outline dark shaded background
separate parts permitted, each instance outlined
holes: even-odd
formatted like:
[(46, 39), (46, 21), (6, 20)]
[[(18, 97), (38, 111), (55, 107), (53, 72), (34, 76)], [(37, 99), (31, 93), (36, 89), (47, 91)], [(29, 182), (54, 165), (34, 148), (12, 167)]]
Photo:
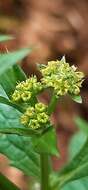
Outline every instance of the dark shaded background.
[[(56, 158), (53, 158), (54, 162), (54, 168), (56, 169), (62, 165), (66, 161), (67, 157), (67, 146), (72, 135), (76, 130), (76, 128), (73, 120), (74, 116), (79, 115), (88, 120), (88, 78), (87, 80), (88, 74), (88, 0), (79, 0), (81, 1), (73, 0), (49, 0), (51, 1), (43, 0), (24, 0), (26, 1), (20, 0), (0, 0), (0, 33), (7, 34), (12, 34), (15, 36), (15, 40), (9, 43), (5, 43), (0, 45), (1, 52), (5, 52), (7, 47), (9, 51), (15, 49), (22, 47), (32, 46), (36, 47), (31, 55), (26, 58), (22, 63), (23, 68), (27, 74), (36, 74), (39, 78), (40, 76), (35, 64), (36, 62), (45, 63), (49, 60), (55, 60), (62, 57), (65, 54), (67, 61), (74, 65), (79, 67), (79, 69), (85, 73), (85, 81), (81, 93), (83, 97), (83, 104), (79, 105), (73, 102), (67, 97), (64, 98), (64, 102), (62, 99), (56, 109), (55, 113), (52, 119), (55, 124), (59, 126), (57, 133), (58, 139), (60, 146), (62, 157), (59, 162)], [(9, 177), (16, 181), (17, 184), (24, 186), (23, 188), (26, 188), (24, 182), (22, 184), (23, 178), (22, 174), (17, 171), (10, 168), (7, 165), (3, 164), (3, 159), (6, 160), (4, 157), (1, 157), (2, 168), (0, 165), (0, 170), (3, 170), (4, 174), (9, 173)], [(48, 97), (44, 94), (42, 98), (44, 101), (48, 101)]]

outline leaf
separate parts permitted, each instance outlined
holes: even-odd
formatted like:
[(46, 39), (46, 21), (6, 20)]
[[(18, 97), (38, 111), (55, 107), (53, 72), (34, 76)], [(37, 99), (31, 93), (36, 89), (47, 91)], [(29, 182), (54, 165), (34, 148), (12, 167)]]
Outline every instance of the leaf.
[(0, 55), (0, 75), (4, 73), (4, 72), (10, 68), (16, 63), (18, 62), (29, 54), (29, 53), (33, 50), (29, 48), (25, 48), (17, 51), (1, 54)]
[(6, 93), (1, 85), (0, 86), (0, 96), (4, 98), (7, 98), (8, 100), (8, 95), (7, 97)]
[[(73, 181), (75, 182), (71, 182), (66, 185), (62, 188), (60, 189), (63, 190), (79, 190), (77, 189), (83, 190), (87, 190), (88, 188), (88, 177), (78, 180)], [(58, 188), (57, 190), (59, 190)]]
[(0, 35), (0, 42), (8, 41), (9, 40), (13, 40), (15, 38), (13, 36), (7, 35)]
[(0, 138), (0, 153), (1, 153), (8, 157), (10, 161), (10, 165), (15, 167), (21, 170), (25, 175), (30, 176), (35, 176), (38, 180), (40, 176), (40, 169), (39, 164), (40, 166), (38, 154), (34, 152), (31, 141), (31, 138), (29, 137), (25, 137), (14, 135), (1, 135)]
[(88, 137), (88, 123), (83, 119), (79, 117), (77, 117), (74, 119), (76, 126), (81, 130), (74, 135), (73, 136), (70, 143), (69, 148), (69, 158), (72, 159), (80, 150), (85, 143)]
[(54, 128), (53, 127), (51, 128), (45, 133), (40, 137), (39, 138), (35, 138), (33, 141), (33, 143), (35, 150), (39, 153), (51, 154), (52, 155), (59, 156), (59, 154), (57, 146), (56, 133)]
[(68, 165), (64, 167), (61, 171), (56, 174), (54, 178), (55, 178), (54, 184), (52, 189), (54, 189), (54, 187), (58, 187), (60, 188), (67, 184), (68, 182), (80, 179), (81, 178), (88, 176), (88, 137), (86, 141), (84, 144), (81, 148), (81, 149), (75, 157), (73, 157), (73, 158)]
[(2, 174), (0, 172), (0, 190), (20, 190), (16, 185), (12, 183), (9, 179)]
[(75, 120), (75, 122), (78, 128), (83, 131), (87, 136), (88, 134), (88, 122), (83, 119), (79, 117), (76, 117)]
[(9, 96), (9, 98), (15, 89), (15, 85), (16, 87), (17, 82), (22, 81), (27, 79), (25, 78), (27, 78), (25, 74), (22, 70), (18, 65), (14, 65), (13, 67), (9, 69), (4, 73), (2, 73), (4, 74), (0, 76), (0, 83), (8, 96)]
[[(35, 153), (35, 152), (32, 145), (32, 138), (30, 137), (26, 137), (15, 135), (4, 135), (0, 134), (0, 152), (8, 157), (12, 166), (16, 167), (21, 170), (27, 175), (29, 176), (31, 175), (37, 177), (38, 179), (40, 175), (39, 162), (39, 157), (37, 153)], [(19, 121), (20, 113), (21, 112), (19, 112), (13, 108), (12, 108), (9, 106), (2, 104), (0, 104), (0, 130), (4, 129), (3, 130), (5, 133), (7, 129), (9, 132), (13, 132), (17, 134), (18, 133), (22, 135), (24, 135), (25, 131), (26, 133), (27, 136), (27, 130), (29, 134), (32, 131), (25, 128), (21, 125)], [(22, 134), (21, 133), (22, 131)]]
[(82, 97), (79, 95), (71, 95), (71, 98), (76, 102), (81, 104), (82, 102)]
[(87, 135), (81, 131), (80, 131), (78, 132), (74, 135), (73, 136), (70, 142), (69, 149), (69, 160), (72, 160), (78, 153), (78, 151), (79, 153), (82, 147), (85, 143), (87, 139)]
[(24, 110), (22, 106), (11, 102), (10, 100), (4, 97), (0, 96), (0, 103), (2, 103), (10, 106), (15, 108), (19, 111), (23, 113), (24, 113)]

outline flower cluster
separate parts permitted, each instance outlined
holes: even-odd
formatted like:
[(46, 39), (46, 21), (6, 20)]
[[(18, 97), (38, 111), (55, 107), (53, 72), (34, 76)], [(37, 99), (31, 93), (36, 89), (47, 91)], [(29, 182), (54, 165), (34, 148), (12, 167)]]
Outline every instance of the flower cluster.
[(48, 65), (40, 68), (41, 72), (42, 72), (43, 78), (41, 80), (42, 84), (46, 87), (50, 87), (54, 88), (54, 91), (57, 96), (59, 96), (66, 95), (67, 93), (75, 95), (78, 95), (80, 92), (80, 88), (82, 84), (84, 76), (85, 75), (81, 72), (78, 72), (76, 67), (74, 66), (75, 65), (71, 66), (69, 64), (62, 60), (60, 61), (56, 60), (58, 61), (52, 61), (48, 62)]
[(25, 102), (29, 101), (33, 94), (34, 95), (35, 95), (42, 90), (42, 85), (39, 81), (38, 83), (37, 80), (36, 76), (32, 76), (34, 77), (30, 77), (25, 81), (23, 81), (17, 84), (16, 87), (16, 88), (13, 94), (12, 95), (12, 101), (17, 102), (21, 101)]
[(47, 113), (47, 106), (42, 103), (37, 103), (36, 102), (35, 107), (29, 107), (27, 108), (25, 113), (21, 116), (21, 123), (33, 129), (35, 129), (39, 128), (43, 126), (49, 122), (49, 117)]

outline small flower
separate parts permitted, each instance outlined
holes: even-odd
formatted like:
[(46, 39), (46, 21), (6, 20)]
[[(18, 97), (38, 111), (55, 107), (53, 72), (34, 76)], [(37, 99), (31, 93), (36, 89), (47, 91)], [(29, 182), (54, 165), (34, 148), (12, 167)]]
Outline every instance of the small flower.
[(46, 113), (42, 112), (44, 113), (40, 113), (37, 115), (37, 119), (39, 123), (47, 123), (49, 121), (49, 117)]
[(28, 117), (32, 118), (34, 115), (34, 107), (28, 107), (25, 113)]
[(15, 91), (12, 95), (12, 100), (15, 102), (19, 101), (21, 97), (20, 92), (16, 90)]
[(27, 115), (24, 114), (22, 115), (20, 120), (22, 124), (26, 125), (27, 124), (29, 119)]
[(35, 103), (35, 108), (36, 112), (42, 112), (46, 110), (47, 106), (42, 103), (37, 103), (36, 105)]
[(25, 92), (21, 94), (21, 98), (24, 102), (28, 102), (26, 101), (30, 100), (31, 96), (31, 92), (29, 91), (25, 91)]
[(32, 119), (30, 123), (29, 121), (28, 127), (32, 128), (33, 129), (37, 129), (41, 127), (37, 120), (35, 119), (33, 119), (33, 121)]

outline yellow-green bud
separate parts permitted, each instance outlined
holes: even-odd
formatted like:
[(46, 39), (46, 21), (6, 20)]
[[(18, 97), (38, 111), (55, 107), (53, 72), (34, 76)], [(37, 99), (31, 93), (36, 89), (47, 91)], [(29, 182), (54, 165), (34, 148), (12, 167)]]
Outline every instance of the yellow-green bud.
[(25, 125), (27, 124), (29, 119), (27, 115), (23, 114), (20, 119), (21, 123)]
[(42, 112), (46, 110), (47, 106), (45, 104), (41, 103), (37, 103), (36, 105), (35, 103), (35, 108), (36, 112)]
[(37, 115), (37, 119), (39, 123), (47, 123), (49, 121), (49, 117), (46, 113), (42, 112), (44, 113), (40, 113)]
[(15, 102), (19, 101), (21, 97), (20, 92), (16, 90), (15, 91), (12, 95), (12, 100)]
[(33, 128), (31, 129), (36, 129), (40, 128), (40, 125), (36, 119), (33, 119), (30, 123), (29, 121), (28, 127)]
[(21, 97), (24, 102), (28, 101), (29, 99), (30, 101), (31, 95), (30, 91), (25, 91), (25, 92), (21, 94)]

